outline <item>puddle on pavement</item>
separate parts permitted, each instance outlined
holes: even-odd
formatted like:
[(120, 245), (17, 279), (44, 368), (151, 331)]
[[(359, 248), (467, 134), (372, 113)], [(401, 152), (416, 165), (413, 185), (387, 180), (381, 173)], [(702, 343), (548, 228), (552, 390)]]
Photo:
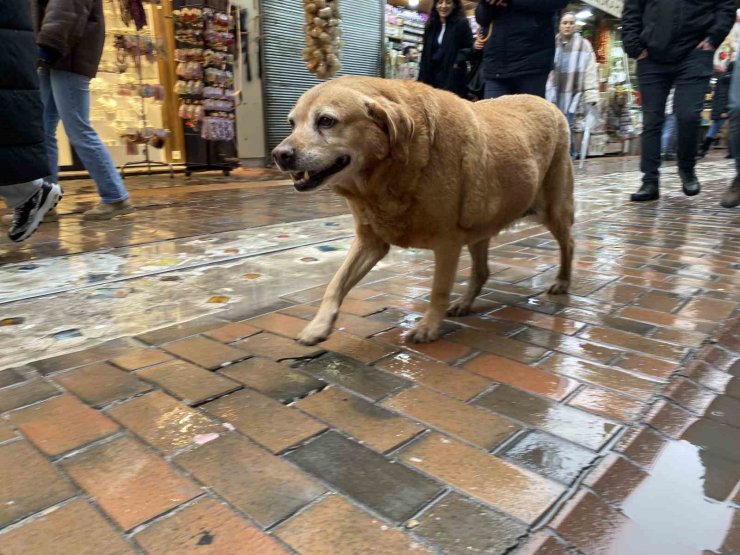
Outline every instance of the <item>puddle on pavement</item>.
[(730, 530), (736, 509), (730, 503), (737, 489), (740, 472), (740, 463), (737, 457), (740, 446), (740, 430), (705, 418), (696, 422), (683, 434), (682, 439), (667, 441), (650, 467), (650, 474), (631, 494), (621, 506), (622, 511), (631, 521), (622, 528), (612, 546), (611, 553), (621, 555), (644, 553), (657, 553), (675, 555), (696, 555), (706, 550), (720, 552)]

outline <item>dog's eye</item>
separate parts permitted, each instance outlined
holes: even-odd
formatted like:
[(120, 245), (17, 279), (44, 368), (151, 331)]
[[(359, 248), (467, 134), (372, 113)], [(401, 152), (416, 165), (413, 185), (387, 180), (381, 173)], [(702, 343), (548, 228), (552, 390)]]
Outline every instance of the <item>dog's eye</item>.
[(321, 116), (317, 121), (317, 126), (321, 129), (329, 129), (333, 127), (336, 123), (335, 119), (329, 116)]

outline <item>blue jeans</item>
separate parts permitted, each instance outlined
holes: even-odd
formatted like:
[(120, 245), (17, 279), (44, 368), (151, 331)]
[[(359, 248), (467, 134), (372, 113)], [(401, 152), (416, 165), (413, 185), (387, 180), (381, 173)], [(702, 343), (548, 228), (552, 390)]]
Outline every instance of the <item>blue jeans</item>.
[(707, 133), (706, 138), (712, 139), (716, 138), (717, 135), (723, 126), (724, 124), (724, 120), (713, 120), (712, 124), (710, 128)]
[(662, 132), (661, 147), (661, 152), (664, 154), (675, 154), (676, 146), (675, 136), (676, 126), (676, 119), (675, 115), (671, 114), (666, 116)]
[(736, 170), (740, 175), (740, 70), (732, 74), (729, 96), (730, 134), (730, 141), (731, 153), (735, 160)]
[(60, 118), (66, 133), (75, 151), (97, 186), (100, 197), (104, 203), (113, 203), (122, 201), (128, 198), (128, 193), (107, 149), (92, 126), (89, 119), (90, 101), (89, 78), (78, 74), (58, 70), (41, 68), (39, 72), (41, 94), (44, 107), (44, 123), (47, 154), (52, 172), (51, 181), (58, 182), (58, 149), (56, 133)]
[(567, 113), (566, 117), (568, 121), (570, 130), (570, 152), (571, 158), (575, 160), (577, 155), (575, 142), (574, 129), (574, 118), (575, 114), (571, 113)]

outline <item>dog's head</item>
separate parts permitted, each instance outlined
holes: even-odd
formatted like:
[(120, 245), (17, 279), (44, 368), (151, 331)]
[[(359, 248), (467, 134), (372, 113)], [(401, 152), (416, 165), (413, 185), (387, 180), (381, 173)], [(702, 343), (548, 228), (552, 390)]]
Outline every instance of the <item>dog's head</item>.
[(392, 101), (361, 79), (343, 78), (322, 84), (304, 94), (288, 116), (293, 132), (273, 152), (274, 161), (282, 171), (289, 172), (298, 191), (309, 191), (325, 184), (330, 186), (349, 182), (370, 169), (380, 161), (391, 158), (402, 163), (407, 161), (414, 131), (414, 121), (401, 104)]

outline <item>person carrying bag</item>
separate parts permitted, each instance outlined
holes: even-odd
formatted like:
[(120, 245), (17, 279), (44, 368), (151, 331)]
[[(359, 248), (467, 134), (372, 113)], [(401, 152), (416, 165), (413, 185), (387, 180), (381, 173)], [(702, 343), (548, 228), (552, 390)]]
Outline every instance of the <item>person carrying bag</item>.
[(471, 69), (468, 78), (467, 86), (468, 90), (468, 98), (473, 101), (478, 101), (484, 99), (485, 83), (485, 78), (483, 70), (483, 48), (492, 35), (493, 23), (489, 25), (487, 36), (483, 37), (479, 29), (475, 40), (473, 53), (471, 57)]

